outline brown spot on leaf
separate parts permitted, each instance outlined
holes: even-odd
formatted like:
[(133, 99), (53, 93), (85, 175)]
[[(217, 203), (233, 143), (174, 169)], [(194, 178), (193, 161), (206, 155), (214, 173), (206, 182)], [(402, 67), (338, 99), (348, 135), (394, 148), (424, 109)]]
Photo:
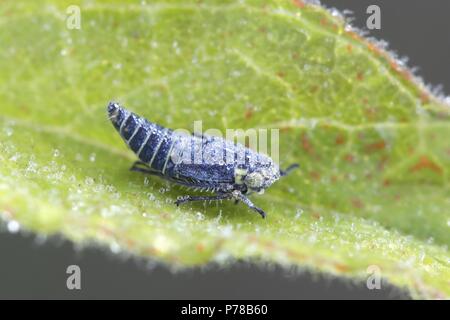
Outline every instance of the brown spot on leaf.
[(285, 73), (281, 71), (278, 71), (276, 75), (280, 78), (284, 78), (285, 77)]
[(344, 135), (340, 134), (336, 137), (335, 142), (335, 144), (338, 145), (343, 145), (346, 141), (346, 139)]
[(246, 110), (244, 114), (245, 119), (248, 120), (252, 118), (253, 114), (253, 108), (249, 107), (250, 108), (246, 108)]
[(322, 26), (327, 26), (329, 22), (326, 18), (321, 18), (320, 23)]
[(364, 73), (361, 71), (357, 73), (356, 78), (358, 81), (363, 81), (364, 79)]
[(319, 172), (317, 171), (313, 171), (309, 173), (311, 174), (310, 175), (313, 180), (318, 181), (320, 180), (321, 176)]
[(423, 104), (428, 104), (430, 102), (430, 98), (429, 94), (425, 92), (421, 92), (420, 95), (420, 99)]
[(317, 92), (319, 88), (319, 86), (315, 85), (314, 85), (310, 87), (310, 92), (313, 94), (317, 93)]
[(426, 169), (428, 169), (438, 174), (442, 174), (442, 170), (441, 166), (440, 166), (434, 162), (428, 157), (426, 155), (422, 155), (417, 163), (410, 168), (410, 171), (415, 172), (420, 171)]
[(347, 154), (344, 156), (344, 160), (350, 163), (353, 163), (355, 159), (353, 155), (351, 154)]
[(301, 0), (294, 0), (292, 1), (294, 5), (301, 9), (303, 9), (305, 7), (305, 3)]
[(358, 198), (355, 198), (351, 200), (352, 206), (358, 209), (362, 209), (364, 206), (363, 202)]
[(350, 270), (349, 266), (339, 263), (335, 263), (334, 266), (336, 269), (337, 270), (343, 273), (346, 272), (348, 272)]
[(365, 146), (365, 149), (367, 153), (371, 153), (376, 152), (382, 150), (384, 150), (386, 147), (386, 143), (384, 140), (380, 140), (378, 141)]
[(309, 138), (306, 133), (303, 133), (301, 137), (301, 143), (303, 150), (304, 150), (309, 154), (314, 154), (314, 150), (313, 147), (310, 142)]

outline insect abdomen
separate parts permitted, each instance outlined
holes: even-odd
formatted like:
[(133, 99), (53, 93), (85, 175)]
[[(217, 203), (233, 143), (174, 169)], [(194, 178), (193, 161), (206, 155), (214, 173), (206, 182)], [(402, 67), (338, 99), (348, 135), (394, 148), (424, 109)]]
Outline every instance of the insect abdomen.
[(122, 108), (119, 110), (125, 114), (118, 117), (116, 128), (131, 150), (135, 152), (142, 162), (148, 164), (151, 168), (164, 174), (165, 171), (169, 162), (169, 158), (172, 141), (172, 131), (150, 122)]

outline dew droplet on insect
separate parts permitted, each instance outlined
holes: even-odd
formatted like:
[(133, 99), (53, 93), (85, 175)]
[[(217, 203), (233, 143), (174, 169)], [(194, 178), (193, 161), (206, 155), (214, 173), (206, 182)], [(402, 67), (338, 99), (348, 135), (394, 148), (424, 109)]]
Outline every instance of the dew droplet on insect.
[(64, 48), (64, 49), (61, 50), (60, 53), (61, 56), (66, 56), (68, 54), (68, 50)]
[(95, 162), (96, 160), (96, 154), (95, 153), (91, 153), (89, 157), (89, 159), (91, 162)]
[(144, 177), (144, 185), (147, 186), (149, 185), (149, 181), (151, 181), (147, 178), (149, 177)]
[(148, 194), (148, 198), (150, 201), (154, 201), (156, 199), (154, 195), (151, 193)]
[(53, 152), (53, 157), (59, 157), (60, 153), (61, 152), (57, 149), (54, 149)]
[(20, 229), (20, 225), (17, 221), (13, 220), (12, 220), (7, 223), (7, 228), (10, 233), (17, 233)]

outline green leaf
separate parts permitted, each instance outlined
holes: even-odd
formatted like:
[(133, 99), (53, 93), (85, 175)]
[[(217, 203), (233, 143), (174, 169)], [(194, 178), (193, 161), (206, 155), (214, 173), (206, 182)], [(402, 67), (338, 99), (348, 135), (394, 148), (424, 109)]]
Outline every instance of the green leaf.
[[(117, 1), (8, 1), (0, 5), (0, 212), (9, 230), (15, 232), (18, 226), (44, 235), (59, 233), (81, 245), (94, 241), (108, 246), (114, 251), (124, 250), (142, 256), (156, 258), (174, 267), (202, 265), (211, 261), (225, 263), (231, 259), (255, 259), (289, 266), (294, 265), (366, 282), (368, 266), (376, 265), (385, 279), (397, 286), (407, 288), (414, 297), (450, 298), (450, 199), (449, 194), (450, 146), (449, 107), (428, 92), (422, 84), (385, 51), (346, 28), (343, 20), (318, 6), (296, 1), (198, 1), (192, 0), (135, 2), (123, 5)], [(192, 129), (193, 120), (203, 120), (203, 128), (280, 128), (280, 160), (282, 168), (298, 161), (302, 168), (275, 184), (262, 196), (253, 196), (254, 202), (269, 213), (265, 221), (241, 204), (191, 204), (176, 208), (172, 202), (187, 191), (160, 180), (128, 171), (135, 157), (126, 147), (107, 119), (104, 107), (113, 99), (120, 100), (128, 108), (166, 127)], [(81, 7), (81, 30), (66, 28), (66, 8), (74, 3)]]

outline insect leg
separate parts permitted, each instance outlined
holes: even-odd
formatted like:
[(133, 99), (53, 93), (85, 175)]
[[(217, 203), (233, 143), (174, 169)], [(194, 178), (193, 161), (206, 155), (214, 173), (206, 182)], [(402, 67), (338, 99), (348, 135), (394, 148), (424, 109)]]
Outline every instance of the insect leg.
[(293, 164), (291, 165), (287, 168), (284, 170), (280, 170), (280, 174), (281, 176), (285, 176), (291, 172), (293, 170), (299, 167), (299, 164)]
[(216, 194), (218, 195), (208, 196), (186, 196), (182, 198), (176, 200), (175, 203), (178, 206), (183, 203), (194, 201), (211, 201), (228, 199), (232, 198), (232, 194), (226, 193)]
[(132, 166), (130, 169), (130, 171), (140, 172), (143, 173), (153, 175), (160, 175), (160, 173), (151, 169), (148, 165), (143, 162), (139, 161), (136, 161)]
[(266, 217), (266, 213), (261, 209), (255, 206), (251, 201), (251, 200), (241, 193), (233, 193), (233, 196), (247, 205), (248, 207), (257, 212), (264, 218)]

